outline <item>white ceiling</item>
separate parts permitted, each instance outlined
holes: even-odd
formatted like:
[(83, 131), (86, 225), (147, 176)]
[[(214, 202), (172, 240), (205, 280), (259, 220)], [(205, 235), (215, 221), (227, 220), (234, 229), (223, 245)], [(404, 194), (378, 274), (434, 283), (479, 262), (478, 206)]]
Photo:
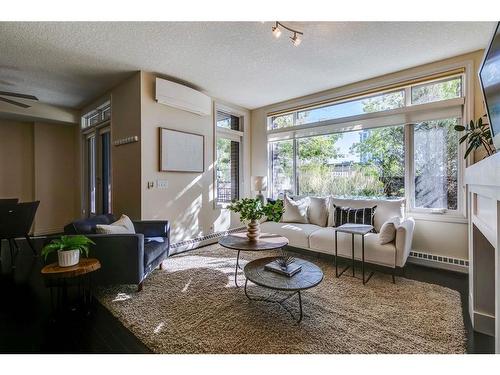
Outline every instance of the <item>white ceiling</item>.
[(42, 102), (69, 107), (79, 108), (118, 83), (133, 71), (142, 70), (160, 73), (184, 81), (214, 97), (251, 109), (411, 67), (483, 48), (487, 45), (495, 25), (491, 22), (290, 22), (285, 24), (304, 31), (303, 43), (298, 47), (294, 47), (284, 32), (279, 40), (271, 35), (271, 22), (170, 22), (152, 23), (114, 22), (46, 23), (1, 22), (0, 27), (0, 91), (14, 91), (38, 96)]

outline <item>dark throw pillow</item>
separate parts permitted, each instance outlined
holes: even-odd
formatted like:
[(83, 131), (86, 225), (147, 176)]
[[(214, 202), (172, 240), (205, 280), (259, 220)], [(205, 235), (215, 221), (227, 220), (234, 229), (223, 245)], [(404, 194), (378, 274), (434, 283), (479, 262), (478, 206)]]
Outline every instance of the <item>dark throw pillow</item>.
[(375, 211), (377, 206), (370, 207), (366, 208), (361, 208), (341, 207), (334, 205), (334, 226), (337, 227), (347, 223), (373, 225), (374, 227), (374, 217)]

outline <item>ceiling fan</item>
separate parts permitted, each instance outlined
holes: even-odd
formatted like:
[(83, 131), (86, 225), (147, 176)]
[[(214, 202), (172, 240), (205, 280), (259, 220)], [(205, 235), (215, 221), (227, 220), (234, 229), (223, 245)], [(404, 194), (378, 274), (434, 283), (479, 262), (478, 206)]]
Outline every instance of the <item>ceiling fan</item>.
[(7, 98), (5, 97), (10, 97), (17, 98), (33, 100), (38, 101), (38, 98), (32, 95), (21, 94), (17, 93), (11, 92), (0, 91), (0, 101), (2, 101), (10, 104), (13, 105), (24, 108), (30, 108), (31, 106), (21, 102)]

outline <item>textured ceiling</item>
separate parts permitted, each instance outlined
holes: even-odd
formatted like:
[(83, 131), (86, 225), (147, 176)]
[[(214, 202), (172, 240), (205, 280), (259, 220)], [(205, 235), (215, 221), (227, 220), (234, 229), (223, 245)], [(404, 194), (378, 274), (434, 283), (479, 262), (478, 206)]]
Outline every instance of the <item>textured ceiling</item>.
[(327, 89), (483, 48), (487, 45), (495, 23), (485, 22), (284, 22), (305, 32), (300, 47), (293, 47), (286, 32), (277, 41), (271, 34), (271, 22), (183, 22), (139, 23), (125, 22), (37, 23), (2, 23), (0, 25), (0, 91), (12, 91), (36, 95), (44, 102), (64, 106), (78, 108), (115, 85), (134, 71), (143, 70), (155, 72), (187, 82), (213, 96), (251, 109)]

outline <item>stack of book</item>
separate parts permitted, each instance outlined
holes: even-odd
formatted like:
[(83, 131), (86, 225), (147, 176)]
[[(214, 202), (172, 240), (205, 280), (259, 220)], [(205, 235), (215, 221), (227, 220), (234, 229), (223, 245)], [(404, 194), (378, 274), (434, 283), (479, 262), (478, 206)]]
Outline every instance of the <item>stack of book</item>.
[(277, 261), (272, 261), (264, 266), (264, 269), (273, 272), (290, 277), (296, 274), (301, 271), (301, 266), (300, 264), (292, 263), (288, 265), (285, 267), (280, 266)]

